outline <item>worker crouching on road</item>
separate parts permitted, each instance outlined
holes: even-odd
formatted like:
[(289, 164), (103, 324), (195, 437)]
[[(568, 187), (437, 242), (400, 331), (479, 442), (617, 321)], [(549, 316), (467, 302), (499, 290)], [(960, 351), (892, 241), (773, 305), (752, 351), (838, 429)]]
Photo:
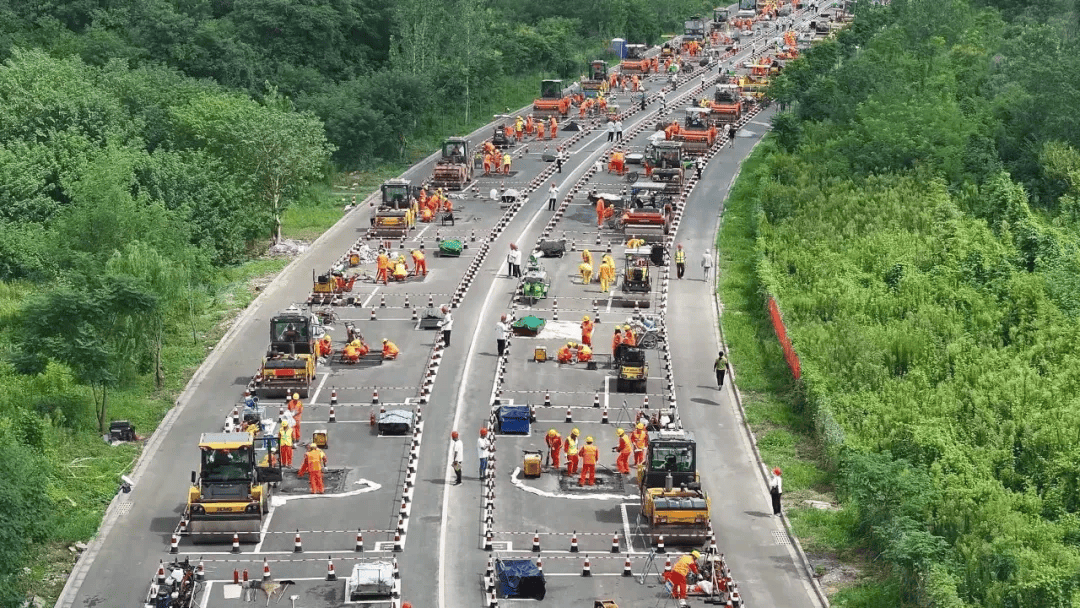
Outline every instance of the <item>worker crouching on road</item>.
[(587, 262), (583, 262), (579, 264), (578, 270), (581, 276), (583, 285), (587, 285), (591, 283), (593, 272), (593, 266)]
[(414, 262), (415, 275), (426, 277), (427, 273), (426, 261), (424, 253), (422, 250), (417, 249), (412, 251), (411, 254)]
[(571, 341), (567, 343), (557, 351), (557, 361), (560, 363), (573, 363), (578, 346), (576, 342)]
[(616, 462), (618, 472), (622, 474), (630, 474), (629, 463), (629, 459), (631, 452), (631, 443), (629, 439), (626, 435), (624, 429), (618, 427), (617, 431), (618, 441), (618, 446), (611, 449), (619, 454)]
[(685, 602), (688, 590), (687, 579), (689, 572), (699, 573), (697, 561), (700, 557), (700, 553), (695, 550), (689, 554), (685, 554), (678, 559), (673, 566), (671, 571), (664, 574), (664, 578), (673, 584), (672, 597), (680, 600), (680, 605), (685, 606)]
[(564, 442), (564, 448), (567, 458), (567, 474), (572, 476), (578, 472), (579, 458), (579, 453), (577, 445), (578, 439), (580, 432), (577, 428), (574, 428)]
[(329, 334), (325, 334), (318, 344), (318, 353), (320, 357), (328, 357), (333, 353), (332, 340)]
[(560, 468), (560, 459), (563, 443), (561, 435), (554, 429), (549, 429), (545, 440), (548, 447), (548, 456), (549, 464), (555, 468), (556, 470)]
[(367, 344), (360, 339), (355, 339), (346, 346), (343, 353), (343, 358), (344, 362), (353, 364), (358, 363), (361, 358), (367, 355), (370, 350)]
[(382, 356), (384, 360), (395, 360), (400, 352), (399, 348), (392, 342), (384, 338), (382, 342)]
[(582, 462), (581, 472), (579, 478), (579, 486), (587, 485), (591, 486), (595, 485), (595, 471), (598, 458), (598, 449), (593, 443), (593, 437), (590, 436), (586, 438), (586, 445), (583, 446), (580, 451)]
[(324, 487), (323, 470), (327, 463), (326, 456), (324, 452), (312, 443), (307, 446), (304, 462), (297, 474), (298, 477), (302, 477), (308, 473), (310, 488), (313, 494), (324, 494)]
[(580, 362), (586, 362), (591, 361), (592, 355), (592, 350), (589, 346), (585, 345), (580, 345), (578, 349), (577, 356), (577, 360)]

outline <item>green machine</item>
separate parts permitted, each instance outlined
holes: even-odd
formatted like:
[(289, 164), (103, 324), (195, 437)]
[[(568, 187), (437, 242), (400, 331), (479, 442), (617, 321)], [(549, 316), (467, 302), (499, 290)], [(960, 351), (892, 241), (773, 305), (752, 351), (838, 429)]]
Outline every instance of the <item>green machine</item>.
[(546, 298), (550, 285), (550, 281), (546, 272), (541, 265), (535, 255), (529, 257), (527, 268), (522, 280), (522, 292), (523, 300), (525, 300), (531, 305), (542, 299)]

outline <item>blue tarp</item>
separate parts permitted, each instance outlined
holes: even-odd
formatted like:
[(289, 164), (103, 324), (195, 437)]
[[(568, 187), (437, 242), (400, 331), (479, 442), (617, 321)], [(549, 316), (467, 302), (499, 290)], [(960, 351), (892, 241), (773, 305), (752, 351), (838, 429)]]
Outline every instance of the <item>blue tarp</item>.
[(508, 560), (498, 559), (496, 563), (496, 573), (499, 584), (499, 591), (503, 598), (529, 598), (543, 601), (546, 591), (545, 581), (542, 573), (531, 560)]
[(528, 434), (530, 430), (530, 410), (529, 406), (501, 406), (499, 412), (499, 429), (501, 433), (522, 434)]

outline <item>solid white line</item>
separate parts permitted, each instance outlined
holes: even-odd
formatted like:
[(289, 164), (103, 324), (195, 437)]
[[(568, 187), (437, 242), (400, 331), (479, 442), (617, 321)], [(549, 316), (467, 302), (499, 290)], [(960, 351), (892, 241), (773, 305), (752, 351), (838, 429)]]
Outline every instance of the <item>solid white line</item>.
[(317, 400), (318, 396), (322, 389), (326, 381), (330, 375), (330, 372), (326, 372), (323, 376), (322, 380), (320, 381), (316, 390), (313, 396), (309, 400), (309, 405), (314, 404)]
[(635, 553), (633, 545), (633, 539), (630, 526), (627, 509), (627, 504), (635, 504), (633, 503), (621, 503), (620, 507), (623, 523), (624, 536), (626, 540), (628, 553)]
[(610, 382), (611, 376), (604, 375), (604, 406), (606, 410), (609, 406), (610, 402)]
[(379, 289), (379, 286), (376, 286), (366, 300), (362, 303), (361, 308), (367, 308), (370, 302), (376, 293)]
[(271, 496), (271, 503), (260, 530), (260, 534), (259, 541), (254, 548), (254, 552), (259, 552), (265, 539), (269, 525), (275, 512), (275, 506), (273, 503), (273, 499)]
[(207, 608), (211, 592), (212, 586), (215, 581), (206, 581), (205, 587), (204, 587), (201, 601), (200, 602), (200, 608)]

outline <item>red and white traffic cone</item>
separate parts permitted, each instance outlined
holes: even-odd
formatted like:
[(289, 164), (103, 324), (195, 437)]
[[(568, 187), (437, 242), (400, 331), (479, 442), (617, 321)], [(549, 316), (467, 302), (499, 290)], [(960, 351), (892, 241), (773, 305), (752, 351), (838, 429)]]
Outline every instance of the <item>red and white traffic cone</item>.
[(629, 553), (627, 555), (624, 564), (624, 568), (622, 574), (623, 577), (630, 577), (633, 575), (632, 570), (632, 566)]
[(240, 553), (240, 548), (239, 537), (237, 533), (234, 533), (232, 541), (232, 546), (231, 553)]
[(592, 575), (591, 570), (591, 566), (590, 561), (588, 556), (586, 555), (583, 563), (582, 572), (582, 577), (591, 577)]
[(270, 568), (266, 559), (264, 559), (263, 565), (263, 569), (262, 580), (265, 582), (271, 580), (271, 573)]
[(336, 581), (337, 579), (335, 568), (334, 564), (330, 556), (328, 556), (327, 568), (326, 581)]
[(294, 553), (303, 553), (302, 542), (301, 537), (298, 529), (294, 538)]
[(579, 552), (578, 539), (575, 531), (572, 537), (570, 547), (570, 552), (575, 553)]

